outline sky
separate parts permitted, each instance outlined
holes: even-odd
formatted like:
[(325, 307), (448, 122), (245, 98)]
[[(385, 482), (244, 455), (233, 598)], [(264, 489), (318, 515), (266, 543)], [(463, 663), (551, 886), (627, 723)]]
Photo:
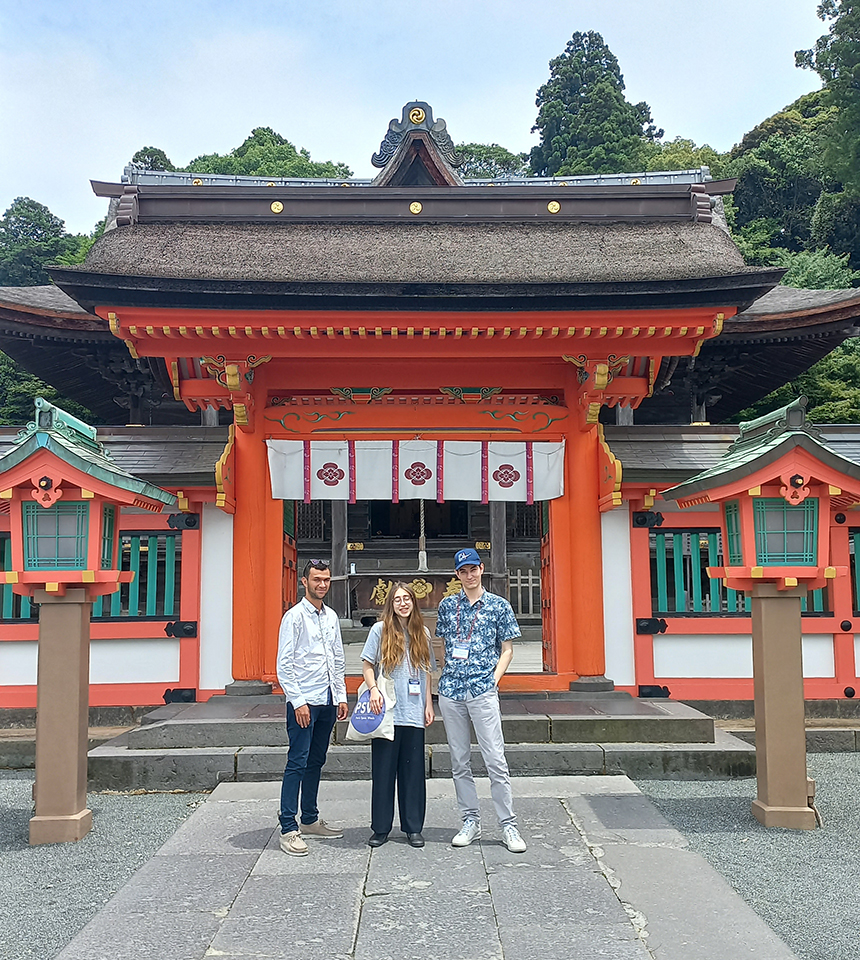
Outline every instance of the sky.
[(240, 144), (255, 126), (270, 126), (317, 160), (345, 161), (357, 176), (373, 176), (370, 158), (404, 103), (415, 98), (429, 103), (457, 142), (498, 143), (515, 152), (527, 151), (537, 142), (535, 92), (549, 77), (548, 61), (561, 53), (574, 31), (598, 31), (618, 59), (630, 102), (647, 101), (667, 140), (680, 135), (725, 151), (760, 121), (820, 85), (816, 74), (794, 67), (794, 50), (810, 47), (828, 28), (815, 15), (817, 0), (727, 0), (710, 5), (692, 0), (557, 0), (533, 4), (519, 0), (301, 0), (221, 0), (122, 2), (99, 0), (0, 0), (0, 212), (19, 196), (28, 196), (48, 206), (72, 232), (89, 232), (105, 212), (105, 201), (92, 196), (89, 179), (118, 182), (129, 159), (141, 146), (158, 146), (179, 166), (204, 153), (226, 153)]

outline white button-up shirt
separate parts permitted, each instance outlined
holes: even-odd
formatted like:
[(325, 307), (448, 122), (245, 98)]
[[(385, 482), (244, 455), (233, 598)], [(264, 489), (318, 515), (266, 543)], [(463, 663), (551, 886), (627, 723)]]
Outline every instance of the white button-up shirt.
[(335, 611), (323, 604), (319, 611), (304, 598), (285, 613), (280, 624), (277, 666), (277, 677), (288, 701), (295, 709), (304, 705), (325, 705), (330, 691), (333, 704), (346, 702), (344, 655), (339, 619)]

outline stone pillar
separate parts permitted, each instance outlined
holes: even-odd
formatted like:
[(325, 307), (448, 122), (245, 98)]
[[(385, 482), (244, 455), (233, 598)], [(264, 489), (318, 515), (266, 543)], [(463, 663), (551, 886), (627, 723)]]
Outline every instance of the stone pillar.
[(218, 408), (207, 406), (200, 411), (200, 420), (201, 426), (208, 427), (215, 426), (215, 427), (219, 426), (219, 412)]
[(331, 569), (333, 581), (327, 601), (342, 619), (349, 615), (348, 581), (344, 579), (334, 579), (338, 577), (345, 577), (348, 571), (348, 562), (347, 539), (348, 534), (347, 513), (348, 503), (344, 500), (332, 500), (331, 505), (332, 528)]
[(752, 805), (752, 813), (764, 826), (814, 830), (816, 824), (814, 811), (809, 805), (809, 787), (807, 778), (801, 634), (801, 597), (807, 592), (805, 587), (780, 591), (775, 584), (764, 583), (754, 586), (751, 599), (757, 770), (757, 798)]
[(92, 827), (92, 812), (86, 807), (87, 785), (89, 654), (91, 604), (84, 590), (67, 590), (64, 597), (37, 590), (33, 600), (41, 605), (39, 618), (35, 788), (35, 814), (30, 821), (29, 842), (33, 845), (81, 840)]
[(491, 501), (489, 505), (490, 529), (490, 541), (491, 545), (489, 562), (484, 571), (489, 574), (489, 582), (487, 586), (490, 591), (507, 598), (507, 502)]

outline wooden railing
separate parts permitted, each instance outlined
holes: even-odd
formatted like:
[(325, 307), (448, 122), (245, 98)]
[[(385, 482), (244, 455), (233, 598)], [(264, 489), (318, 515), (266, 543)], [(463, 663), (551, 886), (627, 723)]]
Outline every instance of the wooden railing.
[(508, 598), (516, 616), (540, 617), (541, 612), (541, 588), (539, 571), (518, 569), (510, 569), (508, 573)]
[[(708, 577), (706, 567), (723, 565), (722, 540), (720, 529), (702, 529), (698, 530), (660, 530), (651, 533), (651, 564), (652, 610), (654, 616), (715, 616), (738, 617), (750, 616), (750, 600), (741, 592), (724, 587), (722, 581)], [(805, 597), (801, 603), (802, 612), (808, 615), (825, 614), (829, 612), (826, 589), (812, 590), (810, 602)]]
[[(124, 532), (120, 534), (121, 570), (134, 570), (135, 576), (131, 583), (122, 585), (119, 591), (95, 600), (91, 617), (95, 620), (117, 620), (166, 619), (178, 616), (179, 606), (181, 563), (181, 533), (171, 531)], [(7, 584), (0, 589), (0, 621), (34, 621), (38, 618), (37, 610), (28, 598), (13, 594), (11, 585)], [(7, 533), (0, 541), (0, 553), (4, 570), (11, 568), (11, 540)]]

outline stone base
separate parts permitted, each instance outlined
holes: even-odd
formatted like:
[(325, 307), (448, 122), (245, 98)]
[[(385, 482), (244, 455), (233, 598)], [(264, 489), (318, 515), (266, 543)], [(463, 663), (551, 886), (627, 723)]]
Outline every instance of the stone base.
[(225, 687), (224, 696), (264, 696), (272, 694), (272, 684), (266, 682), (256, 681), (235, 681)]
[(751, 804), (751, 811), (754, 817), (765, 827), (781, 827), (791, 829), (815, 829), (816, 825), (815, 813), (811, 807), (785, 807), (768, 805), (757, 799)]
[(34, 845), (54, 843), (75, 842), (80, 840), (87, 835), (92, 826), (92, 813), (88, 808), (69, 816), (33, 816), (29, 822), (29, 844)]
[(600, 676), (582, 676), (569, 684), (569, 689), (574, 692), (578, 692), (591, 694), (614, 693), (614, 682), (602, 675)]

